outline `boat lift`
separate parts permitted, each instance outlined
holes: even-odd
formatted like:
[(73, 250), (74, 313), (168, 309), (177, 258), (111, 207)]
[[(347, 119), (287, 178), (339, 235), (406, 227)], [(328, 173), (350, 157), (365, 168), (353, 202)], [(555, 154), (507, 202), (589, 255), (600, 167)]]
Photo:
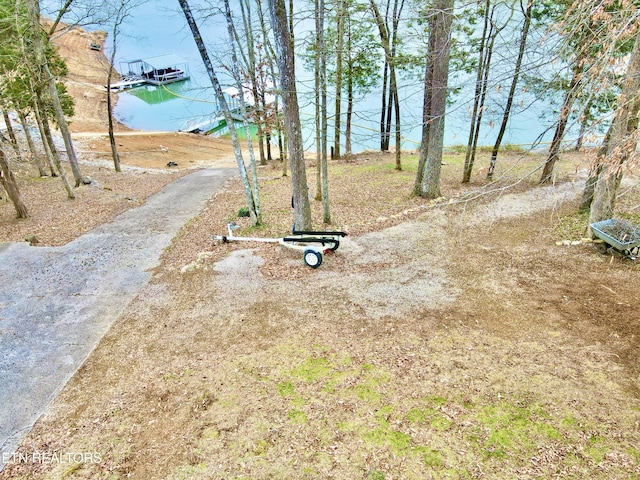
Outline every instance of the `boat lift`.
[(298, 231), (294, 229), (291, 235), (280, 238), (243, 237), (233, 235), (233, 230), (240, 227), (232, 222), (227, 224), (228, 230), (228, 235), (212, 235), (212, 239), (221, 241), (224, 243), (235, 241), (247, 241), (267, 243), (277, 243), (291, 249), (303, 251), (303, 259), (306, 265), (312, 268), (318, 268), (321, 264), (323, 259), (323, 255), (331, 251), (335, 251), (339, 248), (341, 238), (347, 236), (347, 233), (339, 231)]

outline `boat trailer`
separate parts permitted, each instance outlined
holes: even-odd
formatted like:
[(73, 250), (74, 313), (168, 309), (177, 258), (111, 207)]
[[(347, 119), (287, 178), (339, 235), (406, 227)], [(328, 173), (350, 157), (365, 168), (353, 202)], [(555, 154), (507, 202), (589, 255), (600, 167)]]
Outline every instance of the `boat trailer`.
[(339, 231), (300, 231), (293, 229), (292, 234), (281, 238), (270, 238), (250, 237), (234, 236), (233, 230), (240, 227), (232, 222), (227, 224), (228, 231), (228, 235), (212, 235), (212, 239), (225, 243), (235, 241), (246, 241), (268, 243), (277, 243), (291, 249), (303, 251), (303, 259), (306, 265), (312, 268), (317, 268), (321, 265), (323, 258), (323, 254), (335, 251), (339, 248), (341, 238), (347, 236), (347, 233)]

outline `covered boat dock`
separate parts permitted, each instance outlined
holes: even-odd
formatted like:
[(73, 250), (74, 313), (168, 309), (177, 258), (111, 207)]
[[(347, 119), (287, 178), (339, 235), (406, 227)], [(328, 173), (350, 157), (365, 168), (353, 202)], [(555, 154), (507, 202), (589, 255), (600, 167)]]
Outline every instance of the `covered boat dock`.
[(111, 85), (111, 89), (122, 89), (144, 84), (156, 85), (160, 85), (187, 80), (189, 76), (188, 64), (184, 59), (176, 55), (171, 54), (141, 59), (137, 59), (120, 62), (120, 71), (122, 76), (122, 80)]

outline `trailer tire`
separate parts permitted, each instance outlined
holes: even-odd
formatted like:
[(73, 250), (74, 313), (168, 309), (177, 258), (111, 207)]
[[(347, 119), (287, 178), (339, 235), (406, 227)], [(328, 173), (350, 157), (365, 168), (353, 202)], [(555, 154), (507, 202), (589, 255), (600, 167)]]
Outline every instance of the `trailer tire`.
[(303, 259), (306, 265), (312, 268), (317, 268), (321, 265), (322, 261), (322, 254), (314, 250), (308, 249), (304, 251)]

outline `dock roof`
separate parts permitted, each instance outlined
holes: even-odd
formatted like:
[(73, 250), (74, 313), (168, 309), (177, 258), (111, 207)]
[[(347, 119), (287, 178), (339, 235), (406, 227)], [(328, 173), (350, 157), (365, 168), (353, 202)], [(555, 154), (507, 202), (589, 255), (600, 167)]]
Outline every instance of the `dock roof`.
[(127, 60), (122, 63), (132, 63), (143, 62), (147, 64), (156, 69), (179, 64), (185, 64), (186, 60), (178, 55), (174, 54), (167, 54), (158, 56), (136, 59)]

